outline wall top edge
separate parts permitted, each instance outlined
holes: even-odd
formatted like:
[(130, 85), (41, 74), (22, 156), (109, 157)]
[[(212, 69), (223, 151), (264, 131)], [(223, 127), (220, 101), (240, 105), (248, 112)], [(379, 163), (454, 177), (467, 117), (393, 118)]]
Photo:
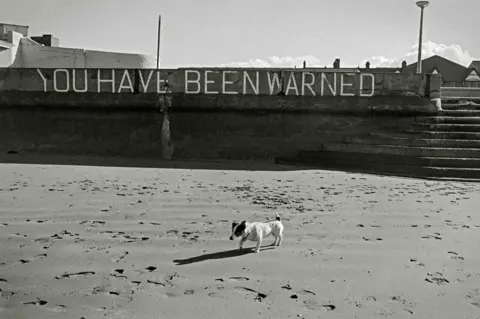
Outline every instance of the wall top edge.
[(369, 70), (362, 69), (362, 70), (339, 69), (309, 68), (255, 68), (233, 67), (214, 67), (210, 68), (202, 67), (192, 67), (170, 68), (158, 68), (160, 69), (152, 68), (40, 68), (4, 67), (0, 67), (0, 71), (9, 70), (23, 71), (28, 70), (110, 70), (153, 71), (163, 71), (170, 72), (191, 70), (194, 71), (236, 71), (270, 71), (279, 72), (283, 71), (288, 72), (301, 72), (334, 73), (357, 73), (359, 74), (364, 73), (380, 75), (410, 76), (423, 76), (427, 75), (435, 77), (435, 74), (423, 73), (411, 73), (375, 72), (375, 69)]

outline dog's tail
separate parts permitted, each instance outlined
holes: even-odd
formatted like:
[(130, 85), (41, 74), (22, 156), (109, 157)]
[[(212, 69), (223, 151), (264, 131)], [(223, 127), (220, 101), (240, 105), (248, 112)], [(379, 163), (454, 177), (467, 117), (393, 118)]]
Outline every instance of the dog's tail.
[(277, 211), (276, 215), (276, 219), (277, 221), (281, 221), (281, 219), (279, 214)]

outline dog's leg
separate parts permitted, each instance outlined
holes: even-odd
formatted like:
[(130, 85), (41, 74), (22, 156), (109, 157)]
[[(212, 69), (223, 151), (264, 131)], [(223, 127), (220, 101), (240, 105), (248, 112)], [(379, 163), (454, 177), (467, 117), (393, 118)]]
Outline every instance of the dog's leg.
[(280, 232), (278, 236), (279, 238), (277, 245), (278, 246), (280, 246), (282, 242), (283, 238), (283, 232)]
[(278, 239), (278, 237), (276, 236), (274, 236), (275, 238), (274, 242), (270, 245), (272, 246), (276, 246)]
[(239, 242), (239, 249), (242, 249), (243, 247), (244, 242), (245, 244), (246, 239), (245, 237), (242, 237)]
[(259, 253), (260, 252), (260, 248), (262, 244), (263, 240), (264, 239), (260, 236), (259, 235), (257, 242), (256, 248), (255, 249), (255, 253)]

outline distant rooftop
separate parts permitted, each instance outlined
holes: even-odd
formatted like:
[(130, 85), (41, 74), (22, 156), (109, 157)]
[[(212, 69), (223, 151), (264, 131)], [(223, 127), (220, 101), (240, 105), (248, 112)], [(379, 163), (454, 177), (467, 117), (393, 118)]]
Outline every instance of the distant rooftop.
[(0, 21), (0, 25), (2, 26), (6, 25), (10, 26), (21, 27), (29, 28), (29, 26), (23, 25), (14, 24), (8, 23), (1, 23)]

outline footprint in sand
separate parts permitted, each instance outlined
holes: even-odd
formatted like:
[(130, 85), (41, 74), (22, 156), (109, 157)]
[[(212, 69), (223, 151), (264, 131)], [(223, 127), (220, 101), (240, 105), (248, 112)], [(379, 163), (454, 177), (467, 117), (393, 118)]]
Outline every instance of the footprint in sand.
[(44, 253), (45, 254), (39, 254), (31, 258), (27, 259), (20, 259), (18, 262), (22, 264), (29, 263), (46, 257), (48, 255)]
[(442, 237), (441, 237), (437, 235), (429, 235), (421, 237), (423, 239), (430, 239), (434, 238), (432, 239), (442, 240)]
[(465, 296), (472, 305), (477, 307), (480, 308), (480, 289), (477, 288), (470, 292)]
[(166, 284), (164, 283), (159, 281), (153, 280), (149, 280), (151, 279), (147, 280), (147, 284), (148, 283), (156, 285), (164, 286), (165, 288)]
[(317, 295), (313, 292), (305, 289), (295, 292), (299, 295), (306, 296), (315, 296)]
[(289, 283), (288, 283), (280, 288), (287, 290), (291, 290), (292, 288)]
[(26, 302), (22, 303), (25, 305), (28, 305), (43, 306), (47, 304), (48, 304), (48, 302), (44, 300), (42, 300), (38, 298), (37, 299), (36, 301)]
[(455, 260), (460, 263), (464, 261), (464, 258), (462, 256), (458, 256), (458, 254), (456, 252), (450, 251), (446, 254), (452, 259)]
[[(305, 289), (301, 289), (303, 290), (296, 290), (294, 294), (290, 295), (290, 299), (297, 300), (301, 297), (307, 297), (307, 299), (303, 301), (303, 303), (307, 309), (317, 311), (322, 310), (326, 311), (330, 311), (335, 309), (335, 306), (331, 305), (320, 305), (316, 300), (312, 299), (311, 298), (317, 295), (312, 291)], [(289, 283), (285, 285), (280, 288), (289, 291), (293, 290)]]
[(48, 311), (60, 313), (62, 313), (66, 312), (67, 307), (63, 305), (57, 305), (53, 307), (43, 307), (48, 304), (48, 302), (39, 298), (38, 297), (36, 301), (33, 301), (25, 302), (22, 304), (26, 305), (39, 306), (43, 308)]
[(33, 242), (40, 243), (47, 243), (51, 240), (50, 239), (49, 237), (43, 237), (41, 238), (40, 238), (33, 240)]
[(160, 297), (165, 298), (174, 298), (179, 297), (183, 295), (184, 294), (176, 291), (170, 291), (172, 292), (167, 292), (161, 295), (160, 296)]
[(111, 258), (111, 261), (117, 263), (126, 257), (129, 253), (127, 251), (116, 255)]
[(246, 277), (230, 277), (229, 280), (238, 282), (249, 281), (250, 279)]
[(55, 305), (57, 306), (49, 307), (43, 307), (45, 310), (56, 313), (66, 313), (67, 311), (67, 307), (63, 305)]
[(303, 301), (303, 303), (307, 309), (314, 311), (332, 311), (336, 309), (336, 307), (335, 305), (327, 304), (320, 304), (316, 301), (312, 299), (308, 299), (308, 300)]
[(191, 289), (187, 289), (184, 293), (184, 295), (193, 295), (195, 292), (195, 290)]
[(443, 277), (443, 274), (439, 272), (435, 272), (437, 273), (428, 273), (426, 278), (424, 280), (430, 283), (435, 283), (438, 285), (449, 283), (449, 281)]
[(122, 278), (128, 278), (122, 274), (124, 274), (124, 269), (115, 269), (111, 274), (112, 276)]
[(412, 309), (412, 308), (416, 306), (418, 304), (415, 302), (410, 302), (406, 300), (400, 296), (394, 296), (390, 298), (391, 303), (392, 302), (397, 302), (402, 304), (403, 308), (403, 310), (407, 312), (412, 315), (414, 313)]
[(425, 264), (421, 262), (420, 262), (416, 259), (415, 258), (411, 258), (410, 261), (410, 262), (415, 264), (417, 266), (421, 267), (425, 267)]
[(257, 301), (263, 301), (267, 296), (267, 294), (261, 293), (253, 289), (247, 287), (237, 286), (233, 288), (235, 289), (234, 290), (241, 293), (254, 296), (254, 300)]
[(84, 272), (71, 273), (67, 273), (63, 274), (60, 276), (56, 276), (55, 279), (71, 278), (82, 277), (86, 277), (91, 275), (95, 275), (95, 272), (91, 271), (82, 271)]

